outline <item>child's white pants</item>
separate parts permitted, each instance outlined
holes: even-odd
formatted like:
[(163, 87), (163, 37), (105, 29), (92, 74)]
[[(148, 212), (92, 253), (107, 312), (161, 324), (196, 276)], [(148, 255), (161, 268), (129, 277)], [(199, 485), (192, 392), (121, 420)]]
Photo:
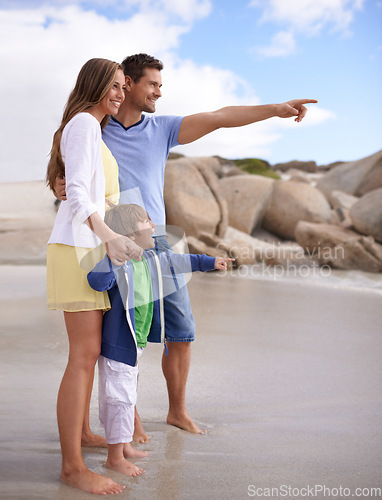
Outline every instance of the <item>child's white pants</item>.
[[(138, 365), (133, 367), (123, 363), (99, 356), (98, 362), (99, 376), (99, 419), (105, 430), (106, 441), (108, 444), (127, 443), (132, 441), (134, 430), (134, 412), (137, 396)], [(137, 360), (143, 351), (143, 348), (137, 348)]]

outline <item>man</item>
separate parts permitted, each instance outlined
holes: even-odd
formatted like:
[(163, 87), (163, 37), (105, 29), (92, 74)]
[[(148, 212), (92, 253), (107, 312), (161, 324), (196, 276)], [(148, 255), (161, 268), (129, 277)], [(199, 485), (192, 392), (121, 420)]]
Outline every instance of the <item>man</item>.
[[(156, 107), (156, 101), (162, 96), (161, 89), (162, 85), (161, 72), (163, 65), (160, 61), (146, 54), (137, 54), (126, 58), (122, 64), (126, 80), (125, 99), (118, 112), (117, 119), (111, 118), (110, 122), (103, 132), (103, 139), (118, 162), (121, 194), (121, 202), (143, 204), (157, 227), (157, 251), (167, 251), (169, 246), (166, 240), (165, 223), (165, 211), (163, 195), (164, 170), (169, 150), (177, 145), (190, 143), (222, 127), (238, 127), (275, 117), (286, 118), (295, 117), (295, 122), (301, 122), (307, 111), (305, 104), (318, 102), (312, 99), (304, 99), (294, 100), (279, 104), (225, 107), (213, 112), (200, 113), (184, 117), (172, 116), (149, 116), (142, 113), (154, 114)], [(180, 286), (178, 290), (165, 297), (165, 315), (167, 355), (163, 352), (162, 367), (168, 388), (169, 402), (168, 423), (193, 433), (202, 432), (188, 414), (185, 401), (186, 385), (190, 365), (191, 343), (194, 338), (194, 322), (191, 310), (186, 286)], [(143, 429), (137, 416), (138, 441), (146, 441)], [(58, 184), (56, 191), (61, 194)]]

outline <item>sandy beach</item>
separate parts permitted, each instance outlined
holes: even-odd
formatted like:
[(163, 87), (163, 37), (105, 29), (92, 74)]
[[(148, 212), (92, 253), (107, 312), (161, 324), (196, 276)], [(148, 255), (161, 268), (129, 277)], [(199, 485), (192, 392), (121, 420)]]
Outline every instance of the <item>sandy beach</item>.
[[(188, 405), (190, 413), (200, 425), (208, 430), (208, 436), (195, 436), (165, 424), (167, 395), (160, 366), (161, 346), (149, 345), (141, 359), (138, 406), (151, 443), (139, 447), (150, 452), (150, 457), (136, 462), (147, 471), (142, 477), (133, 479), (105, 469), (106, 451), (84, 449), (85, 461), (92, 470), (108, 475), (127, 486), (120, 499), (237, 499), (262, 496), (277, 498), (338, 497), (341, 491), (364, 498), (380, 498), (381, 494), (370, 489), (381, 487), (382, 445), (382, 330), (381, 293), (372, 290), (325, 287), (298, 282), (251, 280), (232, 275), (223, 276), (194, 274), (189, 286), (197, 328), (197, 339), (194, 343), (188, 387)], [(48, 311), (45, 305), (45, 266), (1, 266), (0, 312), (1, 316), (1, 441), (0, 450), (1, 470), (0, 499), (83, 499), (91, 496), (59, 483), (61, 461), (55, 414), (56, 395), (67, 357), (67, 341), (61, 313)], [(102, 433), (98, 420), (95, 388), (91, 413), (93, 429)]]

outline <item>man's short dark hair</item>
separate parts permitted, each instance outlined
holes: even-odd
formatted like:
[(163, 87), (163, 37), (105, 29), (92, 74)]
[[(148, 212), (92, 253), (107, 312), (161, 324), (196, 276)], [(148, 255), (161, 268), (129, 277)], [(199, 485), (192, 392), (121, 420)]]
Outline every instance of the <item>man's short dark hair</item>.
[(143, 75), (146, 67), (158, 69), (160, 72), (163, 68), (163, 63), (159, 60), (149, 55), (144, 53), (140, 53), (126, 57), (122, 62), (122, 66), (125, 76), (130, 76), (134, 83), (137, 83)]

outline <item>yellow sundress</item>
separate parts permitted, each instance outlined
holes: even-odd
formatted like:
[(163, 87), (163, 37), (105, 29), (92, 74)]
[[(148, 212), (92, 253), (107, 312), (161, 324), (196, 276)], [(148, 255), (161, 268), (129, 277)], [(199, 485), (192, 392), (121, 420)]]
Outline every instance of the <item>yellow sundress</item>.
[[(95, 249), (76, 247), (56, 243), (48, 245), (47, 254), (47, 301), (49, 309), (72, 312), (96, 310), (110, 310), (110, 304), (107, 292), (97, 292), (90, 287), (87, 280), (87, 273), (105, 256), (105, 246), (101, 245)], [(118, 204), (120, 194), (118, 176), (118, 164), (106, 145), (102, 140), (102, 158), (105, 182), (106, 211), (111, 205)]]

